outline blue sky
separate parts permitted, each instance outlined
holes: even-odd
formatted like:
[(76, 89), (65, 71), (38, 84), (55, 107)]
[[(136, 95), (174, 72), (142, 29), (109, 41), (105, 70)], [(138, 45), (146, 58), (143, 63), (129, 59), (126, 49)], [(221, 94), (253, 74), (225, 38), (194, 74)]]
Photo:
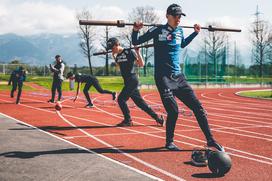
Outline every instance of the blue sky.
[[(131, 1), (127, 0), (103, 0), (98, 2), (97, 0), (34, 0), (0, 0), (0, 34), (11, 33), (15, 33), (21, 35), (29, 35), (45, 33), (70, 34), (77, 33), (75, 13), (83, 9), (87, 9), (91, 11), (96, 19), (107, 20), (126, 19), (129, 12), (134, 8), (138, 6), (150, 6), (154, 7), (161, 18), (160, 22), (165, 24), (165, 12), (167, 7), (172, 3), (180, 4), (187, 16), (181, 20), (183, 25), (191, 25), (198, 23), (205, 26), (207, 22), (217, 21), (227, 27), (241, 28), (243, 33), (230, 33), (230, 44), (235, 41), (239, 42), (239, 47), (242, 53), (250, 51), (249, 31), (250, 23), (254, 21), (254, 13), (258, 4), (262, 14), (262, 18), (272, 23), (272, 0), (230, 0), (226, 1), (220, 0), (186, 0), (180, 1), (158, 0), (135, 0)], [(197, 40), (193, 42), (191, 46), (196, 47), (201, 38), (197, 38)], [(189, 34), (191, 30), (186, 30), (185, 33)]]

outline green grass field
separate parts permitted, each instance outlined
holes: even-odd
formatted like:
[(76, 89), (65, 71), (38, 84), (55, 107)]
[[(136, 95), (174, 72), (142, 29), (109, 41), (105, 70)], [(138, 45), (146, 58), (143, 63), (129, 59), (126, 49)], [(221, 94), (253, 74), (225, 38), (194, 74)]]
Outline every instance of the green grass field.
[(272, 99), (272, 90), (267, 90), (265, 91), (244, 91), (239, 93), (239, 95), (248, 97), (261, 98), (265, 98)]
[[(105, 89), (113, 91), (119, 91), (122, 89), (123, 85), (123, 81), (121, 77), (97, 77), (103, 89)], [(31, 78), (31, 81), (35, 83), (48, 89), (51, 89), (52, 81), (52, 77), (35, 77)], [(70, 90), (69, 87), (69, 83), (67, 80), (63, 82), (63, 87), (62, 85), (63, 90)], [(92, 86), (91, 91), (96, 91)], [(77, 83), (75, 83), (75, 90), (77, 86)], [(82, 91), (84, 85), (84, 83), (81, 88)]]
[[(98, 79), (103, 89), (106, 89), (114, 91), (119, 91), (122, 89), (123, 85), (123, 80), (121, 76), (97, 76)], [(242, 77), (236, 78), (227, 77), (223, 78), (220, 78), (222, 79), (216, 83), (261, 83), (259, 82), (268, 83), (272, 83), (272, 78), (263, 78), (263, 79), (252, 77)], [(51, 89), (52, 80), (51, 76), (44, 77), (32, 76), (28, 75), (30, 76), (27, 76), (27, 82), (33, 82), (44, 87), (48, 89)], [(141, 84), (155, 85), (154, 77), (153, 76), (143, 77), (143, 76), (139, 78)], [(0, 75), (0, 82), (7, 82), (9, 78), (9, 75)], [(196, 77), (188, 77), (188, 81), (192, 83), (196, 82), (200, 82), (198, 78)], [(69, 90), (69, 83), (66, 79), (63, 84), (63, 90)], [(0, 86), (0, 90), (9, 90), (10, 88), (6, 86)], [(205, 80), (202, 76), (201, 82), (204, 84)], [(24, 90), (28, 90), (32, 88), (28, 88), (25, 85)], [(208, 79), (212, 82), (214, 82), (213, 79)], [(93, 87), (91, 91), (96, 91)], [(75, 89), (76, 87), (78, 85), (75, 85)]]

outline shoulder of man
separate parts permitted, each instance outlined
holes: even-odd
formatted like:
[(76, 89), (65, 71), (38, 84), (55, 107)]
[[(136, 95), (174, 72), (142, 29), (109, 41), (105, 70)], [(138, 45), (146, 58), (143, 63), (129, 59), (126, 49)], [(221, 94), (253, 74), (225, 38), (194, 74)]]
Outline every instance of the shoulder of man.
[(159, 26), (155, 26), (149, 29), (148, 32), (151, 33), (156, 33), (160, 31), (164, 26), (165, 25), (157, 25)]
[(133, 60), (137, 59), (137, 56), (135, 50), (131, 49), (127, 49), (125, 50), (124, 51), (124, 52), (128, 59), (135, 61)]

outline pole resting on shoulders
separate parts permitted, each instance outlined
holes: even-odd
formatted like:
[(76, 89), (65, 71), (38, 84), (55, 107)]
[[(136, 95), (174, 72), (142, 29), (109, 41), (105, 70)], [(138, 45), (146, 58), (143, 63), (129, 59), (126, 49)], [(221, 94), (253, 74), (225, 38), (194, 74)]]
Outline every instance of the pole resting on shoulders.
[[(127, 23), (123, 20), (108, 21), (98, 20), (79, 20), (79, 25), (85, 25), (102, 26), (115, 26), (119, 27), (132, 26), (135, 24), (133, 23)], [(221, 28), (214, 27), (211, 25), (207, 26), (209, 27), (201, 27), (201, 29), (204, 29), (212, 32), (217, 31), (235, 32), (241, 32), (241, 29), (223, 28), (219, 27)], [(163, 24), (154, 24), (144, 23), (143, 26), (159, 26)], [(180, 26), (183, 28), (194, 28), (194, 26)]]
[[(153, 44), (148, 44), (140, 46), (125, 48), (125, 50), (127, 50), (137, 48), (147, 48), (152, 47), (155, 45)], [(108, 51), (103, 51), (95, 53), (93, 53), (93, 56), (103, 55), (113, 52), (110, 50)]]

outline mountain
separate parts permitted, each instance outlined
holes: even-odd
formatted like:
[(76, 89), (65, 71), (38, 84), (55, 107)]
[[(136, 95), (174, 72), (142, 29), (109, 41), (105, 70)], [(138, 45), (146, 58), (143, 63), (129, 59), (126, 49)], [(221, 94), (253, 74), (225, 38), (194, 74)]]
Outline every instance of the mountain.
[[(79, 66), (88, 66), (88, 62), (86, 57), (84, 57), (79, 46), (80, 39), (77, 34), (66, 35), (52, 34), (43, 34), (27, 36), (21, 36), (14, 34), (4, 34), (0, 36), (0, 63), (8, 63), (15, 59), (20, 60), (20, 62), (35, 65), (47, 65), (54, 62), (55, 55), (60, 54), (64, 60), (64, 62), (70, 66), (74, 66), (75, 63)], [(200, 49), (196, 47), (200, 42), (195, 42), (186, 49), (182, 50), (181, 63), (184, 63), (184, 52), (186, 51), (190, 57), (195, 57), (196, 61)], [(240, 60), (244, 62), (238, 62), (241, 64), (245, 64), (246, 66), (251, 64), (249, 50), (241, 47), (241, 53)], [(102, 56), (92, 56), (92, 66), (105, 66), (105, 61)], [(229, 55), (227, 62), (233, 63), (233, 50)], [(152, 56), (149, 61), (153, 64), (155, 59)], [(192, 61), (191, 63), (196, 63)], [(112, 62), (112, 59), (109, 60)], [(150, 50), (153, 51), (153, 49)]]
[(23, 63), (38, 65), (46, 65), (52, 63), (56, 54), (60, 54), (68, 65), (72, 65), (77, 64), (78, 66), (89, 65), (86, 59), (81, 52), (79, 45), (79, 37), (75, 34), (67, 36), (54, 34), (44, 34), (28, 36), (19, 36), (15, 34), (5, 34), (0, 36), (0, 62), (8, 63), (15, 59), (19, 60)]

